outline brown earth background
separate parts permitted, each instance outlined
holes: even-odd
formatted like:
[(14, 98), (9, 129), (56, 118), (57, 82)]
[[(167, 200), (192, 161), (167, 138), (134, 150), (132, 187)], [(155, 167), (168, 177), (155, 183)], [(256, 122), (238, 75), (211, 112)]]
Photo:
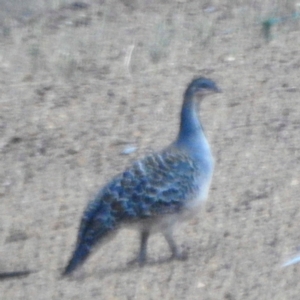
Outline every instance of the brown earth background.
[[(201, 299), (247, 300), (252, 299), (300, 299), (300, 264), (282, 269), (281, 264), (296, 252), (300, 243), (299, 219), (300, 163), (300, 100), (299, 78), (300, 56), (300, 25), (297, 17), (290, 17), (300, 10), (300, 3), (296, 1), (212, 1), (104, 0), (80, 2), (62, 1), (1, 1), (0, 25), (0, 272), (29, 269), (37, 271), (26, 277), (0, 281), (0, 299)], [(159, 150), (173, 140), (177, 133), (182, 94), (188, 82), (197, 74), (213, 78), (223, 90), (222, 94), (212, 96), (203, 103), (200, 114), (216, 160), (216, 167), (209, 199), (199, 216), (176, 229), (176, 241), (189, 251), (189, 259), (184, 262), (163, 262), (170, 254), (164, 239), (159, 234), (151, 237), (149, 251), (150, 264), (143, 268), (128, 268), (126, 264), (138, 251), (138, 236), (136, 232), (123, 229), (113, 240), (99, 248), (72, 278), (62, 279), (60, 274), (73, 250), (80, 218), (87, 203), (102, 185), (131, 162), (152, 150)], [(132, 146), (137, 147), (137, 152), (121, 156), (122, 151)], [(288, 17), (282, 22), (276, 23), (278, 17)]]

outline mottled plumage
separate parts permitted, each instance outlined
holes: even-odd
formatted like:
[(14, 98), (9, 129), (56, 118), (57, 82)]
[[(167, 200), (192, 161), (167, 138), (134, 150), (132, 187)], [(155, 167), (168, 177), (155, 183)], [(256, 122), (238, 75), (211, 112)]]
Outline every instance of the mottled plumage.
[(101, 189), (93, 201), (89, 203), (84, 213), (79, 230), (76, 248), (70, 261), (63, 274), (69, 274), (87, 258), (92, 248), (105, 237), (110, 235), (122, 225), (139, 225), (141, 233), (141, 243), (140, 250), (137, 260), (141, 265), (145, 263), (146, 257), (146, 245), (150, 232), (154, 230), (160, 230), (165, 236), (174, 257), (180, 258), (181, 256), (172, 237), (172, 224), (188, 212), (194, 210), (207, 196), (213, 169), (213, 161), (208, 143), (204, 135), (197, 113), (197, 101), (193, 98), (198, 92), (201, 100), (206, 92), (216, 92), (220, 91), (212, 80), (204, 78), (198, 78), (191, 83), (185, 93), (181, 116), (181, 123), (178, 138), (168, 147), (160, 152), (152, 154), (134, 163), (122, 173), (113, 178), (110, 182)]

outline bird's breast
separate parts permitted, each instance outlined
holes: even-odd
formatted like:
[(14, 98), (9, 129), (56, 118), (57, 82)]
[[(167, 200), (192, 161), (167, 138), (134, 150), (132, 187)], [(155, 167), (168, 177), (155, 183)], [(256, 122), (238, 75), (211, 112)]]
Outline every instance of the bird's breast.
[(195, 188), (193, 193), (191, 195), (190, 199), (187, 203), (187, 208), (190, 209), (194, 209), (195, 207), (199, 207), (208, 197), (209, 190), (211, 183), (213, 173), (214, 165), (214, 160), (209, 150), (204, 156), (202, 152), (202, 154), (200, 158), (196, 161), (197, 168), (199, 171), (195, 177), (194, 180), (194, 184), (193, 184)]

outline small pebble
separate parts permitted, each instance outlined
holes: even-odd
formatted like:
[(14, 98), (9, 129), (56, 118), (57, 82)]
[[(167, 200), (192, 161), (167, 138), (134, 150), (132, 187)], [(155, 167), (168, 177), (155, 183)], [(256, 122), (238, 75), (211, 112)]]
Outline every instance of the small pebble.
[(209, 6), (203, 10), (207, 13), (212, 13), (216, 11), (216, 7), (212, 6)]
[(236, 60), (237, 59), (233, 56), (227, 56), (227, 58), (226, 56), (224, 60), (227, 62), (232, 62)]
[(137, 147), (130, 145), (131, 146), (127, 146), (122, 150), (121, 154), (124, 155), (128, 155), (135, 152), (137, 149)]

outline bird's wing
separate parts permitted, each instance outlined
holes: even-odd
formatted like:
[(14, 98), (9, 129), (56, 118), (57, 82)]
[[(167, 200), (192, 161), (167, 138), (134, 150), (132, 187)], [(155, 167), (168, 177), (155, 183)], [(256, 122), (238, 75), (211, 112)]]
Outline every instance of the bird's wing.
[(87, 258), (93, 245), (117, 228), (122, 221), (127, 222), (155, 217), (159, 215), (175, 213), (180, 212), (188, 200), (193, 197), (199, 187), (199, 171), (192, 160), (182, 152), (169, 149), (159, 153), (150, 155), (141, 160), (136, 162), (122, 173), (113, 178), (96, 196), (94, 200), (89, 203), (83, 215), (79, 229), (76, 248), (72, 257), (63, 274), (68, 274)]
[(136, 162), (122, 173), (118, 175), (100, 191), (96, 197), (88, 206), (83, 217), (80, 231), (84, 233), (86, 228), (92, 225), (98, 227), (99, 224), (105, 224), (109, 227), (114, 227), (115, 223), (120, 220), (131, 220), (150, 217), (159, 214), (165, 214), (179, 212), (186, 202), (191, 198), (198, 188), (197, 181), (199, 171), (195, 166), (194, 162), (183, 152), (176, 150), (167, 150), (160, 153), (152, 154)]

